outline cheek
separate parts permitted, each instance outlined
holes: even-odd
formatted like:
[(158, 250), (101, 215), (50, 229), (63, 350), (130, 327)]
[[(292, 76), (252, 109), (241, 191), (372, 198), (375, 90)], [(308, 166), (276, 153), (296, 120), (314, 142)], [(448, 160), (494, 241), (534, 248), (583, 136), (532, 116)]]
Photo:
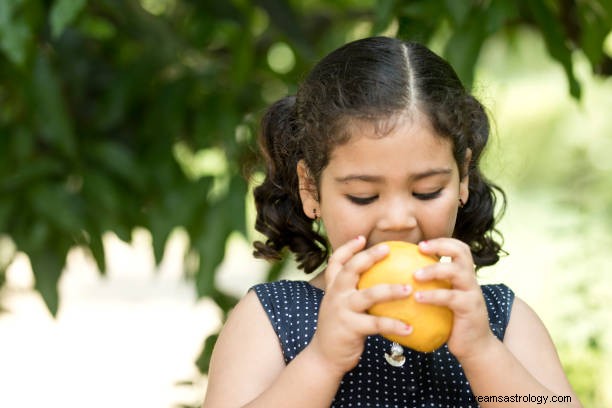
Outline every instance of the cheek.
[(368, 235), (365, 227), (365, 222), (354, 222), (358, 218), (353, 209), (347, 206), (336, 205), (334, 208), (325, 208), (323, 214), (323, 221), (328, 240), (333, 249), (344, 244), (359, 235)]
[(432, 206), (427, 209), (426, 213), (423, 214), (422, 223), (421, 225), (424, 231), (425, 235), (429, 238), (445, 236), (449, 237), (453, 235), (456, 222), (457, 212), (457, 205), (453, 202), (448, 201), (436, 206)]

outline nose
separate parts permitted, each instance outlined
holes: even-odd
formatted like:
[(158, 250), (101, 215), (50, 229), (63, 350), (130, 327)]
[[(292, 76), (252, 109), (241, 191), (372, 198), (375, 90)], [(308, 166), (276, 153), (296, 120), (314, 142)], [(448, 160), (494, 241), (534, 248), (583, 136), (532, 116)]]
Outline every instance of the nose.
[(413, 229), (417, 226), (417, 220), (413, 203), (408, 199), (404, 197), (398, 197), (389, 201), (386, 206), (383, 207), (378, 226), (381, 231), (403, 231)]

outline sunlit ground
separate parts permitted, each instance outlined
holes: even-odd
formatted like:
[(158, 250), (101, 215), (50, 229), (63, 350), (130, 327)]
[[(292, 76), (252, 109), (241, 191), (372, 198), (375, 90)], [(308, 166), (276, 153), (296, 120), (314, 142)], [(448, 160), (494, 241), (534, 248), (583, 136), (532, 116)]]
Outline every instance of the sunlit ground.
[[(482, 282), (505, 282), (534, 308), (548, 328), (575, 387), (598, 406), (612, 406), (612, 393), (607, 382), (612, 376), (612, 311), (608, 306), (612, 286), (610, 249), (612, 242), (610, 209), (599, 203), (610, 203), (608, 182), (612, 179), (612, 122), (608, 114), (612, 101), (612, 83), (586, 81), (585, 95), (580, 105), (568, 100), (564, 77), (558, 65), (537, 62), (530, 56), (502, 66), (498, 48), (486, 50), (481, 74), (479, 94), (496, 118), (496, 133), (486, 165), (490, 176), (508, 188), (509, 207), (501, 228), (509, 255), (493, 268), (484, 269), (480, 275)], [(177, 387), (176, 382), (199, 378), (193, 363), (207, 334), (219, 329), (219, 312), (209, 300), (197, 301), (192, 283), (182, 280), (184, 236), (174, 235), (164, 261), (156, 273), (147, 234), (138, 232), (131, 247), (110, 236), (105, 240), (109, 253), (107, 277), (101, 277), (80, 252), (72, 253), (60, 287), (63, 304), (55, 321), (48, 315), (39, 296), (31, 292), (32, 278), (27, 261), (22, 257), (8, 270), (8, 313), (0, 314), (0, 408), (53, 407), (136, 407), (169, 408), (178, 403), (197, 404), (205, 393), (205, 378), (193, 387)], [(234, 239), (219, 278), (219, 286), (239, 297), (253, 284), (263, 279), (264, 264), (252, 260), (247, 242)], [(579, 175), (585, 184), (576, 183), (569, 175), (584, 160), (575, 154), (581, 151), (594, 167)], [(582, 210), (562, 205), (573, 194), (584, 203)], [(522, 60), (536, 65), (527, 76)], [(571, 190), (577, 186), (598, 186), (603, 189)], [(585, 69), (579, 65), (577, 71), (584, 78)], [(290, 272), (289, 277), (298, 278), (302, 275)]]
[(220, 323), (215, 309), (209, 301), (196, 302), (193, 286), (181, 279), (181, 240), (178, 235), (169, 247), (166, 261), (155, 274), (147, 234), (137, 233), (132, 247), (110, 237), (106, 240), (109, 256), (108, 277), (101, 277), (82, 253), (72, 252), (60, 288), (62, 299), (60, 311), (55, 321), (50, 317), (39, 296), (31, 291), (32, 280), (29, 264), (25, 258), (19, 259), (8, 272), (9, 295), (7, 299), (8, 313), (0, 315), (0, 407), (14, 408), (37, 407), (171, 407), (173, 403), (198, 401), (193, 388), (175, 386), (174, 382), (196, 378), (197, 371), (193, 364), (205, 336)]

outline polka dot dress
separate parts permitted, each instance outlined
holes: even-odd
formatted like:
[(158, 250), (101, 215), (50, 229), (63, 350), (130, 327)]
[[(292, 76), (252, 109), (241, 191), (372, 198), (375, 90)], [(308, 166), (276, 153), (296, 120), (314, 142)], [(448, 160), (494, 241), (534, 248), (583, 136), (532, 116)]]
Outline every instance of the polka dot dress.
[[(404, 348), (406, 363), (401, 367), (393, 367), (384, 360), (384, 353), (389, 352), (392, 343), (381, 336), (377, 335), (367, 337), (365, 348), (358, 365), (345, 375), (331, 407), (477, 407), (473, 394), (461, 366), (445, 345), (432, 353), (423, 353)], [(316, 329), (319, 308), (324, 292), (304, 281), (282, 281), (261, 284), (253, 287), (272, 324), (281, 344), (285, 362), (288, 363), (304, 349), (310, 341)], [(488, 312), (490, 326), (495, 336), (502, 340), (509, 320), (514, 294), (506, 285), (481, 285)]]

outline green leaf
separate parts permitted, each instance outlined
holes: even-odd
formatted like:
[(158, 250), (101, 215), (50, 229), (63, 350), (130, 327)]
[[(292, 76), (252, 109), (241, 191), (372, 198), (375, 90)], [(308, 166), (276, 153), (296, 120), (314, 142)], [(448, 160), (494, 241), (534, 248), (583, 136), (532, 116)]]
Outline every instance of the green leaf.
[(493, 34), (504, 27), (508, 23), (519, 18), (519, 12), (517, 2), (514, 0), (497, 0), (491, 2), (485, 12), (486, 13), (484, 18), (486, 30), (485, 30), (488, 35)]
[(581, 88), (574, 74), (571, 53), (558, 18), (555, 14), (549, 7), (547, 3), (541, 0), (526, 0), (525, 2), (538, 26), (543, 36), (548, 51), (551, 56), (560, 63), (565, 71), (569, 86), (570, 93), (575, 99), (580, 99), (581, 93)]
[(89, 147), (88, 151), (93, 159), (111, 173), (116, 175), (126, 181), (139, 190), (144, 189), (145, 185), (144, 175), (145, 173), (139, 166), (138, 160), (134, 155), (127, 147), (120, 143), (115, 142), (111, 140), (106, 140), (94, 144)]
[(196, 218), (200, 213), (209, 193), (211, 181), (210, 178), (201, 178), (193, 182), (185, 180), (178, 186), (176, 180), (170, 187), (166, 187), (167, 192), (160, 198), (155, 200), (152, 207), (147, 210), (148, 216), (148, 226), (152, 234), (154, 255), (157, 263), (161, 261), (164, 254), (167, 239), (175, 227), (189, 225), (195, 222), (202, 222)]
[(41, 48), (38, 53), (34, 69), (30, 90), (33, 101), (33, 112), (36, 118), (38, 131), (45, 142), (54, 147), (64, 155), (70, 158), (76, 158), (76, 139), (74, 134), (73, 125), (68, 113), (59, 81), (54, 72), (47, 53)]
[(302, 27), (302, 20), (296, 14), (290, 3), (286, 0), (254, 0), (254, 3), (258, 5), (266, 11), (273, 25), (277, 27), (287, 38), (301, 53), (304, 59), (309, 60), (314, 58), (314, 52), (306, 36)]
[(223, 202), (219, 201), (209, 207), (202, 222), (204, 223), (202, 233), (196, 237), (191, 238), (195, 240), (194, 247), (198, 252), (200, 257), (199, 266), (196, 277), (196, 287), (198, 296), (202, 297), (206, 296), (213, 297), (216, 291), (215, 286), (215, 271), (222, 261), (225, 255), (225, 248), (227, 239), (231, 231), (231, 219), (234, 215), (225, 211)]
[(247, 189), (248, 187), (244, 179), (241, 176), (237, 175), (231, 179), (227, 200), (226, 213), (228, 216), (230, 222), (229, 229), (233, 231), (238, 231), (246, 236), (247, 233), (246, 228), (246, 203)]
[(196, 367), (197, 365), (199, 371), (204, 374), (208, 373), (210, 365), (210, 361), (214, 346), (218, 338), (218, 334), (215, 334), (208, 336), (204, 342), (202, 350), (197, 358), (196, 363)]
[(445, 0), (445, 5), (449, 15), (452, 20), (454, 25), (461, 26), (465, 23), (467, 18), (470, 13), (470, 10), (474, 8), (473, 1), (465, 1), (449, 0)]
[(447, 43), (445, 48), (444, 55), (455, 69), (464, 84), (468, 89), (472, 87), (475, 67), (482, 46), (486, 37), (484, 31), (484, 25), (479, 21), (481, 17), (481, 13), (473, 13), (464, 26), (456, 28)]
[(34, 210), (38, 217), (47, 221), (51, 224), (59, 231), (67, 236), (74, 237), (78, 236), (84, 228), (82, 203), (79, 197), (69, 192), (64, 185), (58, 184), (45, 183), (34, 186), (28, 193), (28, 198), (29, 204)]
[(578, 12), (578, 17), (580, 20), (581, 33), (580, 44), (584, 53), (595, 68), (602, 60), (604, 56), (603, 44), (611, 29), (612, 17), (606, 10), (602, 9), (602, 5), (596, 5), (586, 2), (577, 2)]
[(17, 7), (22, 6), (23, 1), (19, 0), (5, 0), (0, 2), (0, 47), (11, 62), (18, 66), (23, 67), (26, 61), (27, 51), (30, 47), (32, 36), (31, 28), (21, 13), (16, 12)]
[(105, 252), (101, 232), (95, 229), (91, 229), (89, 239), (88, 246), (92, 256), (93, 257), (100, 272), (103, 276), (106, 272), (106, 263)]
[(88, 1), (86, 0), (56, 0), (51, 8), (50, 17), (50, 23), (52, 36), (57, 39), (63, 32), (68, 25), (72, 23), (77, 16), (83, 9)]
[(396, 6), (396, 0), (378, 0), (377, 5), (374, 10), (375, 14), (372, 30), (371, 30), (373, 35), (378, 35), (384, 31), (389, 25), (394, 16), (393, 12)]
[(65, 171), (65, 165), (55, 158), (53, 157), (42, 157), (42, 158), (19, 167), (6, 177), (0, 181), (0, 191), (6, 193), (21, 189), (32, 183), (42, 180), (47, 180), (62, 175)]
[(100, 213), (106, 214), (106, 215), (119, 213), (123, 209), (125, 209), (128, 203), (122, 192), (117, 184), (109, 174), (94, 168), (86, 170), (83, 174), (83, 183), (81, 192), (84, 199), (92, 204), (89, 208), (92, 216), (97, 218)]
[(441, 0), (421, 0), (408, 3), (401, 6), (397, 12), (399, 25), (398, 30), (398, 37), (406, 40), (419, 42), (423, 44), (428, 44), (436, 31), (446, 17), (442, 11), (443, 5)]
[(14, 210), (14, 201), (10, 200), (5, 197), (0, 196), (0, 234), (5, 232), (9, 228), (7, 228), (9, 224), (11, 215)]
[(41, 295), (47, 307), (53, 316), (56, 316), (59, 306), (59, 295), (57, 286), (64, 264), (66, 251), (58, 250), (56, 251), (50, 248), (45, 248), (35, 251), (27, 251), (35, 278), (35, 288)]

